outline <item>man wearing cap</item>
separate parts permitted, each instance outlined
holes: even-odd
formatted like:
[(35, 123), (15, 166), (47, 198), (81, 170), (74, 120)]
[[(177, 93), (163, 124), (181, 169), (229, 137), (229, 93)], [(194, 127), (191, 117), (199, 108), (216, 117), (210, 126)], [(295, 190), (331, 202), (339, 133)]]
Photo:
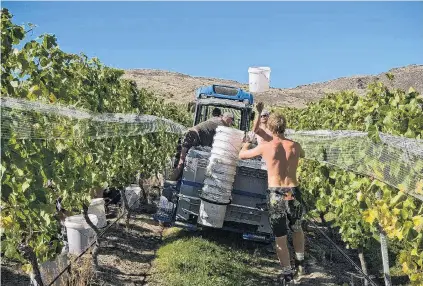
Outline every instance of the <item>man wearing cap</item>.
[(205, 146), (212, 147), (213, 140), (216, 130), (218, 126), (224, 126), (228, 127), (233, 125), (234, 121), (234, 115), (229, 112), (225, 112), (223, 116), (219, 116), (213, 117), (189, 129), (185, 135), (184, 139), (182, 143), (182, 148), (180, 158), (178, 164), (174, 170), (170, 178), (171, 181), (175, 181), (178, 180), (181, 174), (184, 162), (189, 149), (195, 146)]
[(257, 106), (256, 106), (258, 113), (260, 116), (260, 118), (256, 118), (253, 126), (253, 130), (250, 132), (249, 137), (249, 141), (253, 143), (258, 145), (262, 143), (264, 141), (268, 142), (272, 140), (272, 135), (268, 128), (267, 129), (267, 124), (270, 113), (268, 110), (262, 109), (264, 108), (264, 104), (262, 102), (258, 102)]

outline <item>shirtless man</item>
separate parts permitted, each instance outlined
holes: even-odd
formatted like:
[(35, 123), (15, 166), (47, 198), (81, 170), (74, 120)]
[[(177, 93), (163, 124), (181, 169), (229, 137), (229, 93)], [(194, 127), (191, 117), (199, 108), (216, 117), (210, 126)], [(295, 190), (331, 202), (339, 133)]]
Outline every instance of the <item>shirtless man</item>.
[(258, 145), (265, 141), (271, 141), (272, 137), (271, 133), (268, 128), (267, 124), (270, 113), (269, 111), (264, 109), (264, 105), (262, 102), (258, 102), (256, 108), (260, 118), (256, 118), (254, 122), (253, 129), (249, 134), (250, 138), (251, 141)]
[(286, 125), (286, 121), (283, 115), (276, 114), (272, 114), (268, 121), (268, 128), (272, 135), (272, 140), (263, 142), (253, 149), (248, 149), (250, 143), (245, 143), (239, 155), (239, 159), (249, 159), (258, 156), (262, 156), (266, 164), (268, 172), (268, 189), (267, 193), (270, 224), (276, 239), (276, 250), (282, 269), (282, 274), (285, 281), (288, 282), (292, 281), (294, 274), (290, 264), (290, 257), (287, 245), (288, 221), (290, 230), (293, 232), (293, 240), (296, 257), (295, 261), (297, 273), (301, 276), (304, 272), (304, 234), (301, 227), (303, 209), (301, 197), (301, 192), (296, 177), (296, 172), (299, 160), (304, 157), (305, 153), (300, 144), (284, 137)]

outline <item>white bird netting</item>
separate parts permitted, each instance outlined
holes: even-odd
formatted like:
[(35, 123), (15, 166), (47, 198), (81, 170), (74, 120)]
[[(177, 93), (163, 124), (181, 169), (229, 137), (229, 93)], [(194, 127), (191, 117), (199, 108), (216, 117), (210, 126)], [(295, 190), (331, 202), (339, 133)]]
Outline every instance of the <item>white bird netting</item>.
[(83, 138), (89, 137), (94, 139), (101, 138), (128, 136), (139, 136), (144, 134), (157, 132), (161, 130), (169, 133), (182, 134), (187, 128), (168, 119), (150, 115), (111, 113), (98, 114), (88, 111), (84, 111), (69, 107), (19, 99), (2, 97), (1, 100), (1, 134), (3, 138), (9, 138), (12, 136), (17, 139), (62, 139), (82, 137)]
[[(380, 134), (381, 142), (376, 143), (369, 138), (366, 132), (317, 130), (313, 131), (299, 131), (287, 130), (286, 137), (299, 142), (303, 147), (306, 153), (306, 159), (314, 160), (336, 166), (343, 169), (372, 177), (404, 191), (423, 201), (423, 140), (412, 139), (384, 134)], [(168, 119), (150, 115), (126, 114), (113, 113), (101, 114), (81, 110), (71, 107), (13, 98), (3, 97), (1, 101), (1, 135), (3, 140), (8, 138), (40, 140), (79, 138), (90, 138), (95, 139), (126, 136), (139, 136), (160, 131), (177, 134), (182, 134), (186, 131), (185, 127)]]
[(287, 130), (286, 137), (298, 142), (302, 145), (305, 151), (307, 159), (315, 160), (357, 173), (372, 177), (394, 187), (404, 191), (417, 198), (423, 201), (423, 140), (413, 139), (380, 133), (381, 142), (377, 143), (371, 140), (368, 136), (367, 132), (349, 131), (331, 131), (327, 130), (305, 131), (299, 131)]

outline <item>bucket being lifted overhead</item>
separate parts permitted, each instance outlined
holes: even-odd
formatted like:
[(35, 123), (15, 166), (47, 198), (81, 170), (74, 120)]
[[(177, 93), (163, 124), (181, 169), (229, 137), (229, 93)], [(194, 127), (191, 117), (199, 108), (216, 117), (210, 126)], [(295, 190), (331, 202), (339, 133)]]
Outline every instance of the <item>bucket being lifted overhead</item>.
[(249, 75), (249, 91), (253, 93), (257, 93), (264, 92), (269, 90), (270, 82), (270, 74), (271, 70), (270, 67), (251, 67), (248, 69)]

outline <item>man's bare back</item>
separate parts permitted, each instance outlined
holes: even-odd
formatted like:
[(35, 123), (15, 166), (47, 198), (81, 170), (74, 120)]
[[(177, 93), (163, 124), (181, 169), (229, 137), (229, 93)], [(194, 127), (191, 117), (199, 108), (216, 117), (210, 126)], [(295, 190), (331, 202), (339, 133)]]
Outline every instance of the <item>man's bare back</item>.
[(276, 138), (269, 142), (263, 142), (263, 147), (262, 156), (267, 165), (268, 173), (268, 187), (277, 187), (279, 186), (294, 187), (298, 185), (296, 174), (298, 164), (302, 149), (300, 145), (292, 140)]
[(249, 159), (258, 156), (262, 156), (262, 157), (266, 163), (268, 174), (268, 187), (296, 187), (298, 184), (296, 176), (296, 171), (298, 166), (299, 158), (304, 157), (304, 152), (299, 143), (293, 141), (288, 139), (274, 136), (270, 142), (264, 142), (255, 148), (247, 151), (248, 145), (245, 145), (239, 156), (240, 159)]

